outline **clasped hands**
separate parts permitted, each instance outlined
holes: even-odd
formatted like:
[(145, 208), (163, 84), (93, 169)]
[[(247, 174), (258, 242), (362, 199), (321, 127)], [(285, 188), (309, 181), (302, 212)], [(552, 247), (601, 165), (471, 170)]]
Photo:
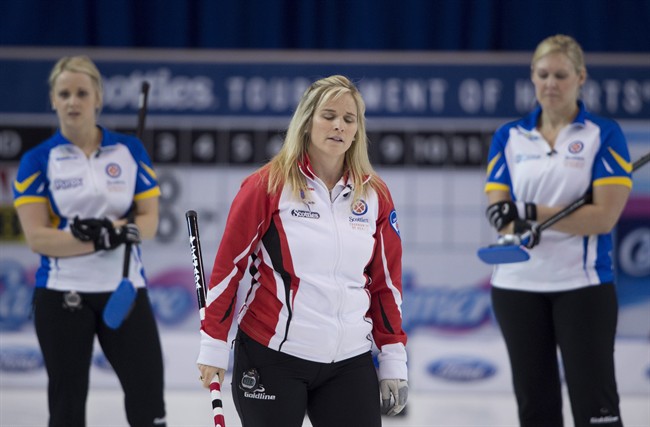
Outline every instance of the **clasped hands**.
[(93, 242), (96, 251), (103, 250), (110, 250), (114, 249), (120, 245), (128, 243), (136, 244), (141, 242), (140, 233), (138, 227), (132, 223), (128, 223), (119, 227), (115, 227), (109, 219), (105, 218), (98, 219), (94, 218), (80, 219), (77, 215), (70, 224), (70, 230), (74, 237), (83, 242)]
[(498, 231), (502, 231), (508, 224), (513, 223), (513, 232), (520, 236), (525, 233), (529, 233), (530, 237), (524, 243), (526, 247), (530, 249), (540, 243), (541, 237), (541, 232), (538, 225), (535, 221), (537, 220), (537, 212), (536, 205), (532, 203), (518, 202), (514, 202), (510, 200), (505, 200), (491, 204), (486, 210), (486, 216), (491, 225)]

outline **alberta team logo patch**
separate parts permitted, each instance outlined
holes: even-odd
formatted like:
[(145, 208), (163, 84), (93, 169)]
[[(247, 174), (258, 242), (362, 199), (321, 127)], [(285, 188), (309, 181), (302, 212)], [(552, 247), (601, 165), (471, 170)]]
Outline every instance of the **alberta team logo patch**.
[(110, 163), (106, 166), (105, 170), (108, 176), (112, 178), (116, 178), (120, 176), (121, 174), (121, 167), (116, 163)]
[(577, 154), (581, 152), (583, 150), (584, 146), (583, 142), (579, 141), (574, 141), (569, 145), (568, 149), (569, 153), (573, 154)]
[(352, 214), (358, 216), (364, 215), (368, 211), (368, 207), (367, 203), (363, 200), (362, 201), (361, 199), (357, 201), (352, 205), (351, 210)]

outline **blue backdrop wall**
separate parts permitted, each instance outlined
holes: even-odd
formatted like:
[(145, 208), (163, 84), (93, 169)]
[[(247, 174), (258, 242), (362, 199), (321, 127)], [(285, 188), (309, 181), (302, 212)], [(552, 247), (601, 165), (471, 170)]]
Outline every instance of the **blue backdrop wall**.
[(580, 41), (587, 52), (650, 52), (650, 0), (330, 0), (1, 0), (0, 5), (0, 46), (64, 46), (239, 49), (338, 49), (373, 50), (448, 50), (501, 51), (531, 50), (544, 37), (557, 33), (570, 34)]

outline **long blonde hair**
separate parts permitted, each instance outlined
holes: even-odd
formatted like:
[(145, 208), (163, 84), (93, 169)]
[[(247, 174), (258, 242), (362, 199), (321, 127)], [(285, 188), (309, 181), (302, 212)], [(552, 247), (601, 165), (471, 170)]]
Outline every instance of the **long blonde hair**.
[(365, 103), (357, 87), (346, 77), (339, 75), (333, 75), (314, 82), (304, 93), (295, 111), (288, 127), (282, 148), (262, 169), (269, 168), (268, 194), (274, 194), (285, 184), (289, 184), (295, 197), (299, 198), (301, 193), (308, 194), (306, 181), (299, 169), (298, 164), (307, 153), (307, 148), (310, 142), (310, 133), (313, 116), (320, 106), (345, 94), (350, 94), (354, 99), (357, 109), (357, 132), (351, 145), (345, 154), (345, 170), (354, 188), (354, 200), (358, 199), (367, 192), (364, 182), (382, 195), (386, 194), (383, 182), (379, 179), (370, 162), (368, 154), (368, 141), (366, 133), (365, 116)]

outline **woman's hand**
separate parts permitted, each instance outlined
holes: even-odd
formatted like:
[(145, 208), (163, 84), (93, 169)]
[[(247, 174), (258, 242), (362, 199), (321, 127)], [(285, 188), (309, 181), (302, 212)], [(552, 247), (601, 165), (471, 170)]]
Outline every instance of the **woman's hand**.
[(224, 378), (225, 374), (225, 369), (215, 367), (201, 364), (197, 364), (198, 368), (200, 372), (200, 377), (198, 378), (202, 381), (204, 388), (209, 388), (210, 384), (212, 381), (215, 375), (218, 375), (220, 384), (223, 383)]

